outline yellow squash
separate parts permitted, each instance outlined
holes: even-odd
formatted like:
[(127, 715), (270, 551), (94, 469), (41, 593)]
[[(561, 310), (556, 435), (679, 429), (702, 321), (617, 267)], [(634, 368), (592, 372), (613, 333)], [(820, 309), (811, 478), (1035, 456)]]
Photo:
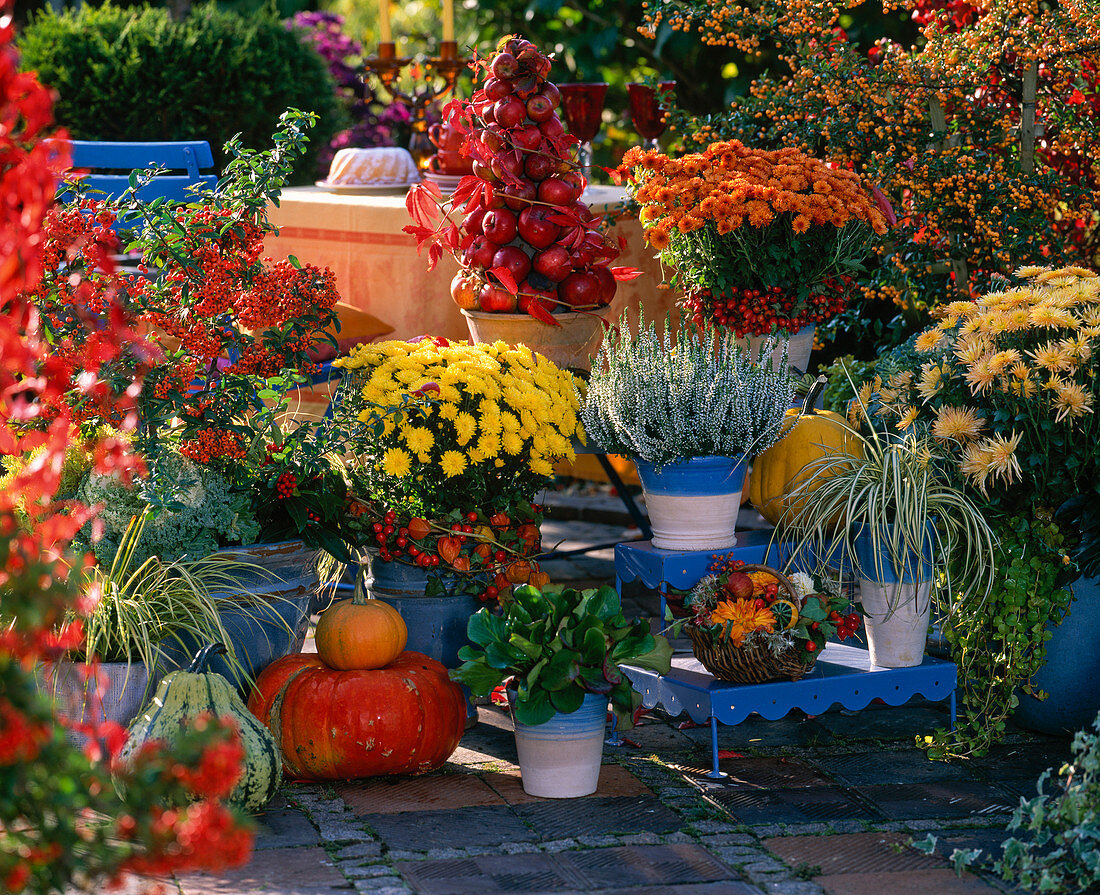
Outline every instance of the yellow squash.
[(808, 502), (810, 494), (792, 502), (788, 496), (800, 484), (811, 476), (805, 466), (829, 453), (841, 453), (857, 457), (863, 457), (862, 443), (843, 416), (831, 411), (810, 411), (799, 418), (799, 410), (793, 409), (787, 412), (788, 419), (784, 424), (784, 430), (790, 430), (784, 438), (757, 456), (753, 463), (747, 489), (750, 501), (762, 516), (774, 525), (778, 523), (790, 506), (792, 516), (796, 516)]

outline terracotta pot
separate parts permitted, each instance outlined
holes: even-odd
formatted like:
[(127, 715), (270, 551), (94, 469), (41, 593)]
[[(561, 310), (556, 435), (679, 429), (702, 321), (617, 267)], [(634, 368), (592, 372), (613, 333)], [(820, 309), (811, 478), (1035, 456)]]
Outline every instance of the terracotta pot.
[(564, 369), (590, 370), (591, 358), (598, 352), (605, 324), (604, 318), (593, 312), (570, 312), (552, 315), (561, 325), (556, 327), (545, 324), (527, 314), (490, 313), (462, 309), (472, 341), (482, 343), (501, 341), (511, 345), (524, 344)]

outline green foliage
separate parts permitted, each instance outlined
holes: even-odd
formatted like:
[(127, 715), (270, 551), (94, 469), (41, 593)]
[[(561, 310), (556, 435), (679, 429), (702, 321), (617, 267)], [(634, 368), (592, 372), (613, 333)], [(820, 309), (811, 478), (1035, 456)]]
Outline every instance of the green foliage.
[(187, 556), (194, 559), (205, 556), (224, 546), (255, 543), (261, 530), (247, 491), (234, 488), (229, 479), (211, 467), (194, 462), (174, 452), (168, 452), (150, 463), (150, 476), (129, 487), (121, 483), (116, 476), (91, 472), (77, 489), (77, 498), (90, 507), (101, 503), (103, 508), (98, 518), (104, 532), (98, 540), (91, 540), (91, 522), (83, 530), (81, 547), (91, 551), (101, 566), (110, 568), (133, 517), (152, 511), (134, 547), (132, 560), (138, 567), (153, 556), (168, 562)]
[(695, 329), (682, 317), (676, 327), (667, 317), (663, 337), (658, 336), (654, 323), (632, 335), (626, 315), (606, 334), (592, 372), (581, 414), (588, 442), (610, 453), (627, 454), (659, 466), (697, 456), (734, 456), (759, 453), (778, 440), (786, 409), (790, 406), (794, 387), (785, 352), (775, 366), (768, 360), (778, 341), (765, 338), (757, 358), (741, 347), (731, 329)]
[(996, 577), (991, 591), (985, 595), (973, 591), (956, 595), (951, 616), (943, 631), (958, 669), (959, 711), (955, 731), (938, 730), (923, 741), (931, 757), (940, 758), (955, 755), (982, 755), (1005, 734), (1006, 721), (1018, 704), (1018, 689), (1035, 696), (1029, 681), (1045, 660), (1048, 623), (1061, 623), (1072, 597), (1063, 586), (1074, 569), (1064, 552), (1062, 531), (1048, 518), (1015, 516), (994, 523)]
[(268, 10), (244, 16), (209, 5), (196, 6), (182, 22), (171, 21), (166, 9), (151, 7), (119, 8), (108, 4), (101, 7), (83, 6), (59, 16), (48, 10), (38, 13), (20, 37), (23, 67), (37, 71), (42, 82), (59, 93), (55, 114), (74, 139), (136, 141), (203, 139), (211, 144), (219, 170), (226, 159), (221, 147), (236, 133), (250, 146), (266, 141), (283, 109), (293, 107), (317, 113), (320, 121), (309, 152), (295, 166), (294, 183), (311, 181), (317, 153), (343, 124), (332, 79), (322, 58)]
[(624, 663), (668, 670), (672, 651), (665, 638), (651, 634), (646, 620), (628, 621), (622, 614), (617, 593), (610, 587), (581, 591), (567, 588), (557, 593), (524, 586), (515, 589), (512, 600), (502, 605), (499, 615), (484, 607), (471, 617), (466, 630), (473, 646), (465, 646), (458, 653), (464, 664), (449, 673), (453, 679), (469, 687), (475, 695), (486, 695), (508, 677), (516, 679), (515, 718), (528, 726), (546, 722), (556, 713), (570, 713), (579, 709), (586, 693), (606, 694), (614, 707), (629, 713), (632, 709), (632, 688), (618, 666)]
[[(1044, 771), (1037, 783), (1039, 795), (1029, 800), (1022, 799), (1007, 827), (1010, 837), (1001, 843), (1001, 854), (991, 862), (993, 870), (1025, 891), (1050, 894), (1093, 892), (1100, 883), (1100, 719), (1099, 715), (1089, 730), (1078, 731), (1072, 745), (1075, 760), (1062, 766), (1054, 790), (1044, 793), (1051, 776), (1051, 769)], [(976, 850), (954, 850), (951, 859), (957, 872), (981, 863), (982, 853)], [(922, 851), (931, 852), (936, 847), (936, 838), (930, 835), (926, 841), (916, 844)]]
[(870, 378), (875, 369), (875, 361), (858, 361), (851, 354), (837, 359), (830, 364), (819, 366), (819, 372), (829, 379), (822, 393), (824, 409), (845, 415), (850, 401), (856, 397), (856, 387), (864, 381)]

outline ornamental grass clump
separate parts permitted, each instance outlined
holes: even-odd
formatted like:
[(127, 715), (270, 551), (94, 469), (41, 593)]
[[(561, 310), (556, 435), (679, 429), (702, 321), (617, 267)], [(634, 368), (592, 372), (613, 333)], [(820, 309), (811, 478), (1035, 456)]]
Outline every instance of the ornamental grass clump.
[(706, 150), (674, 159), (653, 150), (630, 149), (623, 158), (623, 167), (630, 170), (633, 197), (640, 204), (646, 239), (676, 271), (675, 280), (688, 296), (683, 305), (696, 319), (733, 327), (739, 335), (790, 332), (831, 318), (845, 309), (849, 283), (877, 237), (884, 234), (894, 214), (880, 192), (869, 191), (854, 172), (830, 166), (793, 148), (769, 151), (751, 149), (734, 140), (711, 144)]
[(778, 341), (766, 338), (757, 357), (739, 345), (732, 330), (694, 327), (682, 317), (675, 328), (666, 316), (664, 336), (658, 336), (654, 323), (632, 335), (626, 315), (607, 333), (593, 369), (581, 415), (588, 442), (604, 451), (636, 457), (658, 467), (695, 457), (755, 455), (780, 439), (784, 415), (795, 393), (785, 348), (775, 366), (768, 360)]

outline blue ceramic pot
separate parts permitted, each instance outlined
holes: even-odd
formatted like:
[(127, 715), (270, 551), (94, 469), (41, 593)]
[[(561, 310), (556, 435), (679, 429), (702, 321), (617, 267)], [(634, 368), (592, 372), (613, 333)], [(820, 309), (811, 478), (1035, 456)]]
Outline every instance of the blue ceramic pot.
[(1100, 678), (1100, 653), (1090, 646), (1100, 628), (1100, 576), (1086, 579), (1079, 579), (1070, 586), (1073, 598), (1068, 614), (1061, 624), (1046, 626), (1052, 637), (1046, 644), (1046, 658), (1044, 666), (1032, 678), (1033, 686), (1049, 694), (1044, 701), (1020, 692), (1020, 703), (1013, 717), (1014, 722), (1026, 729), (1053, 735), (1069, 735), (1092, 724), (1100, 710), (1100, 689), (1095, 685)]
[(653, 464), (634, 457), (643, 489), (653, 534), (652, 545), (659, 549), (684, 551), (726, 549), (736, 544), (735, 528), (747, 466), (744, 457), (707, 456), (691, 458), (666, 465), (659, 472)]

